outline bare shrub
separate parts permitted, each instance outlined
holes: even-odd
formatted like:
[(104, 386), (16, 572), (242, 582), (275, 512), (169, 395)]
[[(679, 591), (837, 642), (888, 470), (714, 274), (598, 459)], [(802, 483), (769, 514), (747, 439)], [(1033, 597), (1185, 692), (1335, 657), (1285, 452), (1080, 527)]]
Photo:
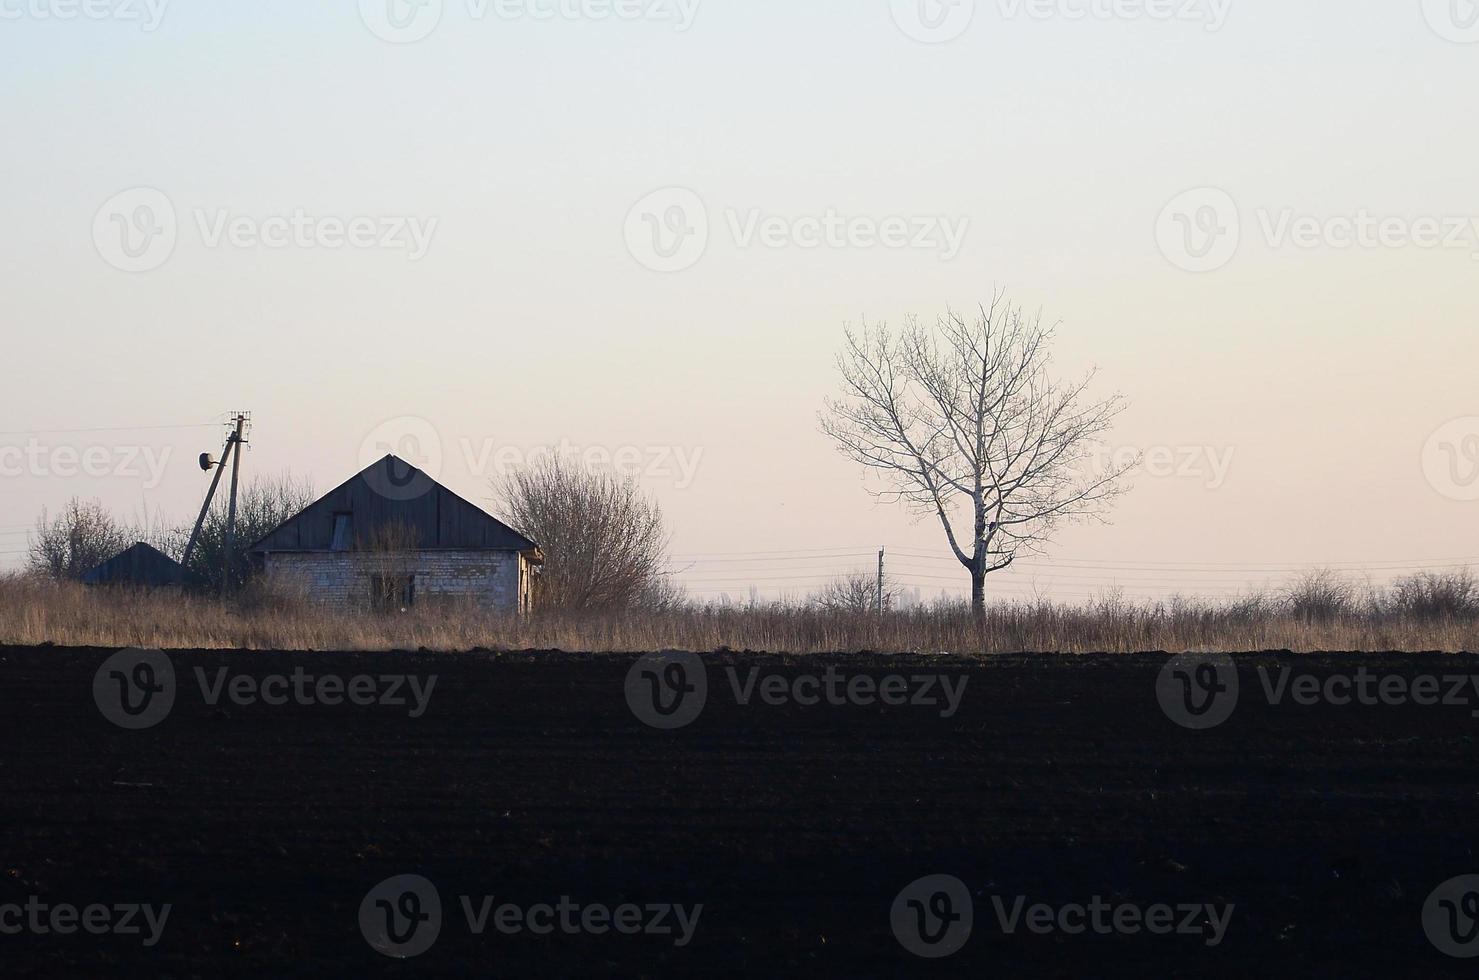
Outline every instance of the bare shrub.
[(98, 565), (121, 552), (134, 543), (133, 532), (116, 519), (96, 500), (84, 501), (73, 497), (54, 518), (43, 509), (29, 543), (28, 567), (31, 571), (54, 579), (75, 580)]
[(644, 495), (634, 480), (624, 480), (606, 472), (593, 472), (554, 455), (493, 482), (493, 491), (502, 503), (502, 520), (541, 546), (546, 560), (534, 582), (534, 607), (565, 610), (591, 610), (640, 607), (644, 601), (669, 602), (672, 598), (665, 566), (669, 537), (659, 504)]
[[(877, 576), (859, 570), (836, 578), (821, 587), (811, 599), (815, 606), (826, 611), (859, 614), (869, 614), (877, 611), (879, 600), (879, 584)], [(883, 582), (882, 601), (884, 611), (892, 608), (900, 590), (886, 575)]]
[(1336, 571), (1329, 569), (1316, 569), (1305, 573), (1286, 588), (1286, 600), (1289, 610), (1296, 618), (1313, 622), (1328, 622), (1338, 617), (1352, 613), (1356, 610), (1358, 593), (1355, 585)]
[(1425, 572), (1398, 579), (1391, 587), (1391, 607), (1400, 616), (1428, 619), (1474, 617), (1479, 614), (1479, 584), (1469, 568), (1442, 573)]

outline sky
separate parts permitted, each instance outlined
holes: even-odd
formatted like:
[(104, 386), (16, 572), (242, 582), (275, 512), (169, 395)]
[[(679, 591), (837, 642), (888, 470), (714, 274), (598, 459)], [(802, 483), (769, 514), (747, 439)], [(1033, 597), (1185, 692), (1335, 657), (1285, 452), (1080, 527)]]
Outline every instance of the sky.
[(875, 498), (817, 428), (844, 325), (971, 309), (996, 291), (1060, 324), (1053, 368), (1067, 378), (1097, 367), (1096, 394), (1129, 400), (1105, 452), (1145, 459), (1107, 524), (1065, 528), (1045, 556), (992, 579), (996, 597), (1237, 593), (1321, 564), (1372, 577), (1479, 560), (1479, 187), (1472, 96), (1479, 69), (1479, 6), (1468, 0), (615, 0), (264, 0), (223, 6), (147, 0), (0, 0), (1, 159), (0, 267), (5, 383), (0, 389), (0, 568), (18, 568), (37, 514), (82, 495), (133, 519), (189, 521), (207, 488), (196, 454), (219, 450), (228, 412), (253, 413), (245, 476), (291, 473), (326, 491), (387, 450), (413, 457), (462, 495), (491, 508), (489, 480), (550, 447), (627, 467), (665, 508), (678, 575), (696, 597), (800, 594), (839, 573), (874, 568), (882, 545), (896, 582), (930, 597), (968, 588), (936, 524)]

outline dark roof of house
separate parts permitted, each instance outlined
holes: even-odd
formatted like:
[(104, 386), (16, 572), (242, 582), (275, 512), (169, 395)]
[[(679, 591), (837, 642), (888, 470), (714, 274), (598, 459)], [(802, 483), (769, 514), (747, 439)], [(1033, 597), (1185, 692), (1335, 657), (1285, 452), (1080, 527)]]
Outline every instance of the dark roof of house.
[(444, 550), (536, 551), (538, 545), (440, 484), (419, 469), (391, 454), (360, 472), (282, 524), (251, 546), (251, 552), (334, 551), (336, 525), (342, 525), (356, 542), (381, 529), (399, 526), (411, 534), (414, 548)]
[(119, 554), (105, 561), (82, 576), (81, 581), (87, 584), (128, 584), (150, 586), (167, 586), (181, 583), (186, 577), (184, 568), (178, 562), (146, 543), (138, 542)]

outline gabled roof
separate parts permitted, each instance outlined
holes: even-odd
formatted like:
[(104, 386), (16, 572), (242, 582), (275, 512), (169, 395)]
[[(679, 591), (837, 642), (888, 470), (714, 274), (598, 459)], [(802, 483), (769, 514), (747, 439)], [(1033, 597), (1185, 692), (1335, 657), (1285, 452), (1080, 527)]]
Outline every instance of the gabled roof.
[(151, 586), (165, 586), (181, 583), (186, 576), (184, 568), (176, 561), (145, 542), (138, 542), (119, 554), (103, 562), (83, 575), (81, 581), (86, 584), (129, 584)]
[(537, 550), (536, 544), (432, 479), (428, 474), (393, 455), (388, 455), (328, 493), (253, 544), (249, 550), (256, 553), (292, 551), (332, 551), (339, 516), (347, 515), (351, 534), (358, 538), (388, 526), (401, 526), (412, 533), (417, 549), (484, 550), (525, 552)]

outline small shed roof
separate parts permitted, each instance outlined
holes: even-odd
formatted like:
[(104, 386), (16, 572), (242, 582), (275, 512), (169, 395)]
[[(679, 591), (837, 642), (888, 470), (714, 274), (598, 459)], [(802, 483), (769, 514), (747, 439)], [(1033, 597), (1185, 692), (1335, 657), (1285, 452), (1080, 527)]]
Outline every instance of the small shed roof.
[(81, 581), (91, 585), (123, 584), (159, 587), (179, 584), (186, 578), (185, 569), (176, 561), (145, 542), (138, 542), (119, 554), (105, 561), (83, 575)]

